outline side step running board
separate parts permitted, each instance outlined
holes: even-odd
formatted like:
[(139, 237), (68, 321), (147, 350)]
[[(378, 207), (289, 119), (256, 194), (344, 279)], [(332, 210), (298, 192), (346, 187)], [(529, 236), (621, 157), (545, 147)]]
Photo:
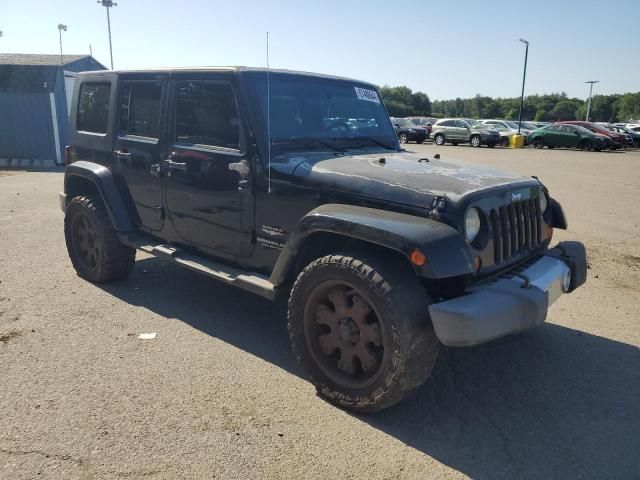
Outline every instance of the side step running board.
[(276, 292), (274, 286), (267, 277), (258, 273), (246, 272), (240, 269), (194, 255), (168, 245), (153, 245), (146, 239), (137, 235), (121, 235), (120, 240), (125, 244), (145, 252), (174, 262), (179, 265), (223, 282), (243, 289), (271, 300), (275, 300)]

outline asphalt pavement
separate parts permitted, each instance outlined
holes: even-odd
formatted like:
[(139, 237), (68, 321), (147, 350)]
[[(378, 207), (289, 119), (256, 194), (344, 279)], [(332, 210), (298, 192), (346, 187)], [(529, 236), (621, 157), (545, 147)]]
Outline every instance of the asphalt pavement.
[[(469, 349), (443, 349), (432, 377), (411, 398), (382, 413), (358, 416), (346, 413), (317, 397), (290, 353), (284, 316), (280, 306), (141, 253), (129, 280), (106, 285), (93, 285), (77, 277), (67, 257), (57, 196), (63, 177), (60, 172), (18, 173), (0, 177), (0, 479), (65, 478), (347, 478), (380, 479), (387, 478), (568, 479), (640, 479), (640, 265), (640, 152), (603, 153), (422, 146), (410, 145), (408, 149), (539, 175), (563, 204), (571, 225), (568, 232), (556, 232), (556, 239), (574, 238), (586, 242), (590, 265), (588, 284), (554, 304), (545, 327)], [(140, 333), (157, 333), (154, 339), (139, 340)]]

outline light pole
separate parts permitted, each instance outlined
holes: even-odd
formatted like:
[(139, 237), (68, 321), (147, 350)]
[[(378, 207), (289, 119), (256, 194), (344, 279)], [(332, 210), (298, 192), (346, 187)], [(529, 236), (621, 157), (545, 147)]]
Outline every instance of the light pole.
[(588, 122), (589, 121), (590, 109), (591, 105), (592, 97), (593, 84), (598, 83), (599, 83), (599, 81), (595, 81), (591, 80), (591, 81), (584, 82), (590, 84), (590, 91), (588, 101), (586, 116), (586, 121)]
[(522, 39), (518, 40), (526, 45), (525, 53), (524, 68), (522, 86), (521, 99), (519, 112), (518, 129), (518, 135), (522, 134), (521, 133), (521, 129), (522, 115), (523, 108), (524, 94), (526, 74), (527, 64), (528, 53), (529, 41)]
[(60, 51), (60, 65), (64, 64), (63, 58), (62, 37), (62, 31), (67, 31), (67, 26), (63, 24), (58, 24), (59, 35)]
[(108, 28), (109, 42), (110, 54), (111, 68), (113, 71), (113, 63), (112, 44), (110, 24), (110, 16), (109, 9), (112, 7), (117, 6), (117, 3), (115, 3), (111, 0), (97, 0), (97, 3), (101, 4), (102, 6), (106, 7)]

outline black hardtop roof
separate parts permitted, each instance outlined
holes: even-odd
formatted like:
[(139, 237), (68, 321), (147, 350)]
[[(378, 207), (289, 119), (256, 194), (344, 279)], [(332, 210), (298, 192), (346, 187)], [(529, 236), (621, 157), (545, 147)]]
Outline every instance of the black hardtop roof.
[[(81, 77), (97, 77), (110, 75), (155, 73), (158, 74), (164, 73), (168, 74), (177, 73), (195, 73), (218, 72), (223, 73), (262, 72), (267, 73), (267, 68), (238, 66), (206, 66), (204, 67), (183, 67), (161, 68), (138, 69), (128, 70), (109, 70), (82, 72), (78, 75)], [(347, 81), (369, 86), (374, 88), (378, 88), (374, 84), (367, 82), (345, 77), (323, 74), (301, 71), (282, 69), (270, 69), (270, 73), (295, 75), (329, 79), (332, 80)]]

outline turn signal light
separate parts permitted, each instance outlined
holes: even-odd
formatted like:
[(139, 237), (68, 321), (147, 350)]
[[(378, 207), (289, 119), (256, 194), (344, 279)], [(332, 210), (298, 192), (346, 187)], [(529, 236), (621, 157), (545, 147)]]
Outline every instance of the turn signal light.
[(478, 256), (477, 255), (474, 259), (474, 267), (476, 274), (481, 269), (482, 263), (481, 258)]
[(411, 253), (410, 257), (410, 261), (416, 266), (421, 267), (425, 265), (427, 260), (426, 257), (420, 250), (416, 249)]

